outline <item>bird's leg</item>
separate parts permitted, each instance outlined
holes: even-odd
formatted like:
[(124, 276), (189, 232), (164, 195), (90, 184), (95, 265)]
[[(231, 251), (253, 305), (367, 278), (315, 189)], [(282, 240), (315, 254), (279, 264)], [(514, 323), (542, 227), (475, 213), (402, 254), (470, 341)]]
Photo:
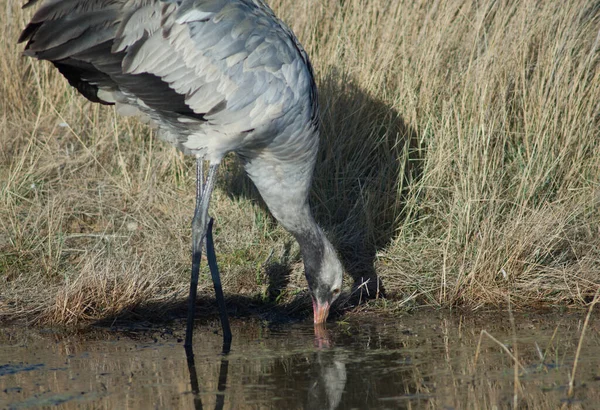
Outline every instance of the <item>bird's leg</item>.
[(210, 269), (214, 287), (216, 299), (217, 300), (223, 333), (223, 354), (229, 353), (232, 337), (225, 302), (225, 300), (222, 288), (220, 276), (218, 268), (212, 235), (213, 219), (210, 217), (206, 239), (206, 248), (208, 264)]
[(192, 223), (192, 266), (190, 286), (188, 301), (188, 313), (186, 331), (186, 337), (184, 346), (190, 348), (192, 344), (193, 327), (193, 323), (195, 316), (196, 298), (202, 247), (202, 239), (196, 237), (198, 233), (196, 228), (198, 223), (204, 187), (203, 174), (203, 161), (201, 157), (196, 157), (196, 204), (194, 216)]
[(197, 157), (196, 207), (194, 217), (192, 221), (192, 267), (190, 289), (188, 303), (188, 315), (187, 320), (185, 346), (192, 346), (193, 325), (195, 313), (197, 290), (200, 263), (201, 259), (202, 245), (206, 236), (208, 225), (208, 212), (211, 194), (214, 188), (218, 168), (218, 164), (210, 165), (206, 183), (203, 185), (203, 161), (201, 157)]

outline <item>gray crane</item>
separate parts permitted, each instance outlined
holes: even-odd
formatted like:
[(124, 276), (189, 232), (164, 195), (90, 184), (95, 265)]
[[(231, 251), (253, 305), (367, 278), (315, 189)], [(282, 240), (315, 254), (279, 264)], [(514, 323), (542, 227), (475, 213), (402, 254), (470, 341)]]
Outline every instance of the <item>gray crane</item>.
[[(157, 126), (159, 137), (174, 145), (185, 153), (195, 155), (197, 164), (196, 207), (192, 223), (192, 268), (186, 345), (190, 346), (201, 252), (209, 229), (209, 204), (220, 162), (227, 153), (235, 152), (273, 215), (298, 241), (313, 302), (314, 323), (325, 323), (331, 305), (340, 293), (343, 270), (335, 250), (313, 218), (308, 199), (319, 142), (319, 126), (317, 92), (308, 56), (293, 33), (262, 0), (43, 0), (18, 40), (26, 43), (25, 55), (52, 62), (73, 87), (90, 101), (113, 105), (122, 115), (136, 115)], [(209, 163), (207, 176), (204, 180), (203, 160)], [(35, 4), (40, 0), (29, 0), (25, 7)]]

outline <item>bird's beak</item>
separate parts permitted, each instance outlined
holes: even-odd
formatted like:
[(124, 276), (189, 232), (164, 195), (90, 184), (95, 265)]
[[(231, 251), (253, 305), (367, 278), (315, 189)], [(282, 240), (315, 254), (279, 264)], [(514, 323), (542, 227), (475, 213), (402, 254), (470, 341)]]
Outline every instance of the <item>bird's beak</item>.
[(328, 302), (326, 302), (322, 304), (319, 304), (313, 297), (314, 324), (320, 324), (325, 323), (326, 320), (328, 316), (330, 306)]

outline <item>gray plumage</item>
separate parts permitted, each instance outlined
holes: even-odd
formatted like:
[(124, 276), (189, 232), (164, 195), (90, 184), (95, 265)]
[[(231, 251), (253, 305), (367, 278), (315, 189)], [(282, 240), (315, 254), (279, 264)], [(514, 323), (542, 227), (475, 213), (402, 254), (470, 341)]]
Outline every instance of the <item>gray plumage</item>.
[[(75, 88), (89, 100), (105, 104), (115, 104), (118, 112), (127, 115), (135, 115), (157, 127), (159, 136), (188, 154), (196, 155), (201, 176), (203, 158), (211, 164), (205, 189), (200, 177), (197, 209), (193, 224), (194, 252), (199, 251), (206, 234), (208, 206), (218, 164), (228, 152), (234, 152), (242, 159), (246, 171), (255, 184), (272, 213), (299, 241), (315, 309), (315, 322), (325, 320), (330, 305), (339, 293), (342, 279), (342, 268), (334, 249), (314, 220), (308, 204), (308, 197), (319, 141), (317, 94), (311, 66), (306, 53), (290, 29), (276, 17), (270, 8), (261, 0), (44, 0), (18, 40), (27, 42), (25, 55), (51, 61)], [(28, 7), (39, 1), (29, 0)]]

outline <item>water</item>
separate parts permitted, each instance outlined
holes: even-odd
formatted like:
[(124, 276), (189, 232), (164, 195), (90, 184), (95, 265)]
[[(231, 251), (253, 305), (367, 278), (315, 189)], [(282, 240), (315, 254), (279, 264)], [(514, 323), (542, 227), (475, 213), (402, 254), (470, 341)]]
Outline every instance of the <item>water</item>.
[[(273, 324), (256, 321), (232, 320), (233, 342), (229, 355), (222, 355), (218, 324), (198, 325), (195, 333), (193, 366), (189, 366), (182, 343), (183, 325), (175, 324), (168, 328), (131, 329), (94, 329), (76, 335), (49, 330), (10, 328), (2, 329), (0, 337), (0, 408), (19, 409), (56, 406), (60, 408), (111, 408), (172, 409), (215, 408), (238, 409), (382, 409), (427, 408), (459, 409), (474, 408), (512, 408), (516, 398), (518, 408), (556, 408), (567, 405), (573, 408), (594, 408), (600, 401), (600, 350), (597, 326), (592, 322), (583, 343), (573, 398), (566, 397), (584, 314), (555, 315), (518, 315), (514, 332), (507, 314), (483, 314), (466, 316), (428, 311), (394, 318), (358, 317), (346, 322), (329, 324), (326, 331), (315, 332), (311, 323)], [(517, 356), (521, 367), (515, 377), (514, 359), (487, 335), (480, 337), (484, 329)]]

